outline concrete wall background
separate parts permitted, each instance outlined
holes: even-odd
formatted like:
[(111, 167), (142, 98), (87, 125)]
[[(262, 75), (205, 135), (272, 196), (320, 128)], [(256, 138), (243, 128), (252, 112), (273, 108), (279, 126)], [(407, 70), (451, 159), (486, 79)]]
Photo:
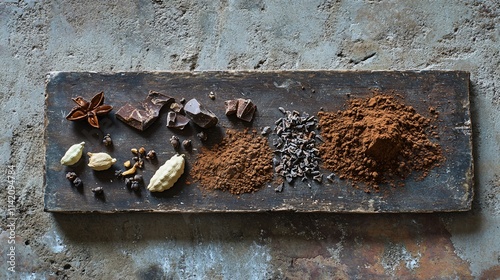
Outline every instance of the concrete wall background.
[[(491, 279), (500, 274), (500, 162), (499, 153), (500, 61), (500, 5), (496, 0), (474, 1), (334, 1), (326, 0), (304, 1), (154, 1), (138, 0), (120, 1), (0, 0), (0, 143), (1, 189), (0, 278), (5, 279), (111, 279), (217, 279), (350, 278), (418, 278), (425, 279), (476, 278)], [(310, 215), (290, 214), (208, 215), (146, 215), (132, 214), (101, 216), (62, 216), (43, 213), (44, 113), (44, 78), (48, 71), (210, 70), (208, 69), (395, 69), (454, 69), (471, 71), (472, 110), (476, 167), (476, 198), (472, 212), (423, 215)], [(7, 272), (8, 231), (6, 186), (8, 165), (14, 165), (16, 172), (16, 273)]]

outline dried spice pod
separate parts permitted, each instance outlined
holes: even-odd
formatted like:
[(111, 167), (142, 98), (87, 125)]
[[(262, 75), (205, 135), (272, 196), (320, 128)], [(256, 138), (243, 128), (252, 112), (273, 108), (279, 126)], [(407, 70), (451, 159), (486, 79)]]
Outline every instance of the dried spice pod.
[(90, 152), (86, 154), (89, 156), (89, 161), (88, 166), (91, 168), (96, 171), (101, 171), (109, 169), (116, 161), (116, 158), (112, 158), (109, 154), (105, 153), (92, 153)]
[(171, 188), (174, 184), (181, 176), (184, 172), (185, 163), (184, 154), (177, 154), (170, 159), (165, 162), (155, 173), (148, 184), (147, 189), (152, 192), (162, 192)]
[(80, 142), (82, 143), (72, 145), (66, 152), (64, 156), (61, 158), (60, 163), (67, 166), (73, 165), (77, 163), (80, 159), (82, 155), (85, 142)]
[(103, 104), (104, 100), (104, 92), (100, 92), (93, 97), (90, 102), (86, 101), (83, 97), (79, 96), (71, 99), (77, 104), (70, 112), (66, 117), (67, 120), (74, 121), (81, 120), (86, 118), (89, 124), (94, 127), (99, 128), (98, 116), (105, 115), (109, 113), (113, 108), (112, 106)]

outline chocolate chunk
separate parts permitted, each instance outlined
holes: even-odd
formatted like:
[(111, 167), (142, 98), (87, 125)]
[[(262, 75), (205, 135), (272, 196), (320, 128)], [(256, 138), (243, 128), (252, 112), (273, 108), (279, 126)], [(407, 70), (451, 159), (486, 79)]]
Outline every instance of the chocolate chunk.
[(183, 130), (190, 120), (186, 117), (184, 115), (178, 114), (174, 112), (169, 112), (167, 116), (167, 127), (174, 128), (178, 129)]
[(252, 121), (253, 119), (254, 114), (256, 110), (256, 105), (250, 100), (252, 99), (237, 99), (238, 103), (238, 106), (236, 116), (241, 119), (248, 122)]
[(177, 114), (174, 112), (168, 112), (167, 117), (167, 126), (169, 127), (173, 127), (175, 124)]
[(204, 106), (200, 104), (197, 100), (193, 98), (186, 103), (184, 109), (187, 117), (191, 119), (194, 123), (203, 128), (209, 128), (214, 126), (218, 123), (218, 119), (214, 113), (209, 110), (205, 109)]
[(170, 105), (170, 109), (175, 112), (178, 113), (182, 112), (183, 108), (183, 105), (175, 102)]
[(224, 102), (225, 106), (225, 113), (227, 116), (236, 114), (238, 106), (238, 100), (234, 100), (235, 99), (231, 100), (227, 100)]
[(166, 95), (155, 91), (150, 91), (146, 99), (135, 107), (128, 103), (119, 109), (115, 114), (118, 119), (131, 126), (139, 130), (143, 131), (149, 127), (158, 117), (162, 107), (174, 101), (172, 97)]

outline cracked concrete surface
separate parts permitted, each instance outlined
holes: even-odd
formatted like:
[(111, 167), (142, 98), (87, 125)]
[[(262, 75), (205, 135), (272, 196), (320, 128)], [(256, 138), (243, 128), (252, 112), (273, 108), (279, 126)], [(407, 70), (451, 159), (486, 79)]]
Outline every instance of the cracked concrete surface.
[[(326, 0), (304, 1), (145, 1), (107, 1), (3, 0), (0, 4), (0, 60), (2, 67), (0, 78), (0, 168), (1, 172), (0, 279), (283, 279), (380, 278), (445, 279), (493, 279), (500, 274), (500, 216), (499, 205), (500, 185), (500, 120), (500, 8), (496, 0), (472, 1), (340, 1)], [(170, 215), (138, 214), (66, 216), (43, 213), (43, 120), (45, 74), (50, 71), (208, 70), (209, 69), (353, 69), (450, 69), (471, 71), (471, 105), (474, 139), (476, 195), (471, 212), (416, 215), (362, 215), (292, 214)], [(15, 168), (16, 273), (8, 271), (9, 233), (7, 179), (9, 164)]]

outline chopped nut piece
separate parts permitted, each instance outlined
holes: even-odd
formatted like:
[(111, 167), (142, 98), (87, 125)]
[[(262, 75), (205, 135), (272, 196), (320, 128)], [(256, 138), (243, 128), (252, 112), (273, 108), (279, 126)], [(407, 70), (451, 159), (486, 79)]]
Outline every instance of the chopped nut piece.
[(123, 164), (125, 168), (130, 168), (131, 166), (131, 161), (129, 160), (125, 162), (123, 163), (125, 164)]
[(125, 176), (135, 174), (138, 163), (137, 162), (132, 166), (133, 167), (127, 170), (122, 173), (122, 176)]

